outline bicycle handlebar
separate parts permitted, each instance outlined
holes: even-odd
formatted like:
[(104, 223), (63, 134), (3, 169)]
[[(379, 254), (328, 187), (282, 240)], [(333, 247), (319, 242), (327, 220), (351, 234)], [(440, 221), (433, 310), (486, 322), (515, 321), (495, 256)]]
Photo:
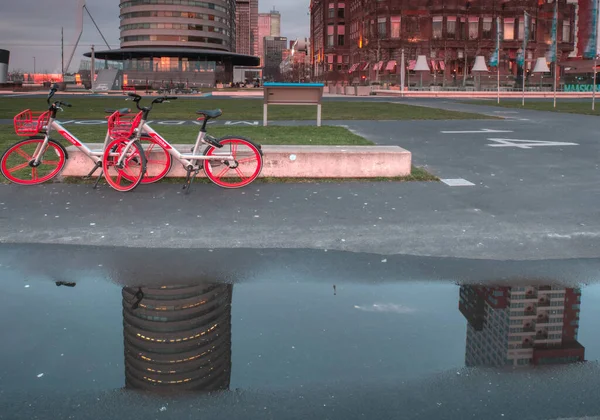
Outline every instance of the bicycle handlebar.
[(59, 88), (58, 84), (53, 84), (51, 88), (47, 98), (47, 102), (50, 107), (50, 109), (54, 108), (58, 109), (64, 106), (69, 107), (73, 107), (70, 103), (62, 101), (56, 101), (51, 104), (51, 100)]
[(154, 99), (149, 107), (142, 107), (140, 106), (140, 102), (142, 98), (140, 95), (131, 92), (127, 94), (136, 104), (137, 109), (144, 112), (148, 112), (152, 110), (154, 104), (157, 104), (172, 100), (175, 100), (179, 98), (171, 96), (167, 96), (159, 97)]

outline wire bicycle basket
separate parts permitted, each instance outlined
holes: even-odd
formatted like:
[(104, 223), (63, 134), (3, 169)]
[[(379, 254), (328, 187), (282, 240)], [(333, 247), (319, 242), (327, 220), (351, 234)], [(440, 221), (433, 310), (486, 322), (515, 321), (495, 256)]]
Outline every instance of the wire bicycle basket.
[(46, 111), (40, 112), (32, 111), (28, 109), (18, 114), (14, 118), (14, 125), (15, 133), (20, 136), (30, 136), (38, 134), (46, 127), (50, 117), (50, 112)]
[(139, 125), (141, 121), (143, 115), (142, 111), (133, 116), (125, 115), (127, 116), (122, 116), (118, 110), (108, 118), (108, 127), (110, 138), (124, 137), (128, 138), (132, 136)]

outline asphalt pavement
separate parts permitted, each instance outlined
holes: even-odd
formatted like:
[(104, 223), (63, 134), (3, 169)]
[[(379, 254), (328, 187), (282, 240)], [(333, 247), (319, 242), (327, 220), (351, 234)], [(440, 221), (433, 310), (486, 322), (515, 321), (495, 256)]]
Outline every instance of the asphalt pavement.
[[(3, 280), (0, 301), (0, 334), (8, 344), (0, 347), (0, 419), (208, 418), (449, 419), (481, 418), (532, 419), (598, 418), (600, 411), (598, 400), (600, 292), (598, 281), (600, 234), (597, 177), (598, 146), (594, 138), (595, 117), (517, 111), (484, 107), (479, 111), (504, 118), (476, 121), (338, 122), (380, 144), (397, 144), (412, 151), (414, 160), (442, 178), (446, 183), (351, 182), (339, 183), (253, 184), (241, 190), (224, 190), (209, 184), (197, 184), (187, 196), (176, 183), (145, 186), (121, 195), (103, 184), (95, 191), (90, 185), (50, 184), (33, 187), (0, 185), (0, 268)], [(474, 288), (538, 287), (581, 290), (581, 303), (576, 303), (577, 343), (585, 349), (585, 363), (546, 366), (503, 367), (490, 362), (509, 340), (509, 330), (491, 323), (480, 356), (489, 363), (473, 363), (476, 336), (484, 337), (459, 310), (460, 285)], [(193, 323), (218, 321), (190, 337), (212, 345), (207, 359), (180, 358), (191, 363), (194, 379), (222, 380), (220, 391), (181, 393), (175, 380), (140, 392), (167, 372), (150, 363), (141, 376), (134, 359), (164, 346), (174, 335), (160, 336), (175, 308), (188, 315), (200, 309)], [(223, 290), (222, 300), (208, 306), (183, 293), (181, 306), (164, 304), (179, 290), (200, 290), (209, 297)], [(141, 335), (131, 334), (136, 312), (148, 331)], [(455, 108), (457, 103), (441, 101), (436, 106)], [(208, 307), (219, 311), (219, 318), (207, 316)], [(459, 179), (467, 186), (454, 187)]]

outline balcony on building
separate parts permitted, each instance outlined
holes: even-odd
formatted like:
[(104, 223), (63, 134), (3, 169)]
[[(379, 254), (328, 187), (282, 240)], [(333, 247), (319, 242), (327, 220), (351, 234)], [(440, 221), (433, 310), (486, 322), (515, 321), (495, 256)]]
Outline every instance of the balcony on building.
[(538, 314), (537, 319), (537, 325), (539, 326), (545, 324), (549, 324), (550, 320), (549, 315), (544, 313), (542, 314)]
[(538, 300), (537, 305), (539, 307), (547, 307), (551, 306), (551, 303), (549, 298), (547, 297), (543, 297)]

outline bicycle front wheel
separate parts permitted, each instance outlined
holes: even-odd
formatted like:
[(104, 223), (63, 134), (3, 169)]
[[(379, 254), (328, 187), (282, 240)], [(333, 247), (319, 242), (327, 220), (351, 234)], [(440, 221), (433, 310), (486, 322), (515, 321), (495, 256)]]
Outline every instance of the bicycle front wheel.
[(171, 170), (173, 162), (172, 158), (168, 151), (165, 149), (151, 137), (142, 136), (140, 141), (145, 153), (147, 166), (145, 175), (142, 180), (142, 184), (148, 184), (155, 183), (163, 179)]
[[(49, 140), (45, 150), (41, 151), (44, 141), (44, 137), (32, 138), (23, 140), (15, 144), (6, 151), (0, 159), (0, 169), (3, 175), (9, 180), (14, 183), (22, 185), (37, 185), (45, 182), (55, 177), (63, 168), (66, 162), (66, 152), (62, 145), (53, 140)], [(34, 156), (41, 155), (39, 164), (34, 164)]]
[[(222, 187), (231, 189), (244, 187), (250, 184), (259, 176), (263, 166), (263, 161), (262, 152), (259, 146), (253, 143), (251, 140), (240, 137), (228, 137), (219, 140), (219, 143), (224, 147), (218, 148), (211, 146), (203, 153), (211, 159), (204, 162), (204, 169), (207, 176), (213, 183)], [(224, 158), (229, 156), (233, 157), (234, 161), (230, 161)]]
[(132, 140), (125, 138), (120, 138), (112, 141), (107, 147), (104, 153), (103, 160), (103, 169), (104, 175), (109, 185), (114, 189), (121, 192), (127, 192), (133, 190), (141, 183), (146, 171), (146, 158), (142, 147), (138, 141), (134, 142), (128, 147)]

